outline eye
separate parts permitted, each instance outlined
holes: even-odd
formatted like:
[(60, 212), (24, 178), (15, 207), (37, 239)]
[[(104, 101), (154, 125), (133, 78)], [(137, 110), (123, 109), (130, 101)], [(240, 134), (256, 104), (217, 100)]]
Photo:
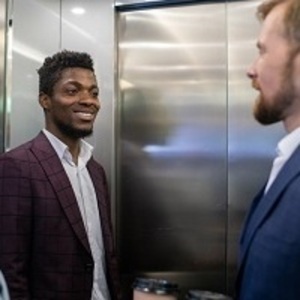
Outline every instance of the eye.
[(92, 91), (91, 89), (91, 94), (93, 98), (98, 98), (99, 94), (99, 90), (97, 89), (93, 89)]
[(66, 94), (72, 96), (77, 94), (78, 93), (78, 89), (75, 87), (67, 87), (66, 90)]
[(262, 54), (266, 53), (266, 47), (264, 45), (260, 44), (259, 43), (257, 49), (258, 47), (258, 54), (260, 55), (264, 55)]

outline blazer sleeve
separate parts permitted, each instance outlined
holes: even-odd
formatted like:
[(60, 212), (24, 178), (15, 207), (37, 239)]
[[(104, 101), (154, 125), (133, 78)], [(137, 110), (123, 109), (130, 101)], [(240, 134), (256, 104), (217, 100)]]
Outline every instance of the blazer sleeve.
[(32, 227), (32, 203), (30, 183), (30, 164), (28, 160), (18, 157), (16, 158), (9, 154), (5, 154), (0, 157), (0, 268), (3, 272), (6, 279), (10, 295), (12, 299), (29, 299), (29, 278), (30, 246)]

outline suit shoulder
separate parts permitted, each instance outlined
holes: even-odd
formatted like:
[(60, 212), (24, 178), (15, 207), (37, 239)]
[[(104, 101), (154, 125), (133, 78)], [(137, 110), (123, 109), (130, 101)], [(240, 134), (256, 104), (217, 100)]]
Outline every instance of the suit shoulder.
[(105, 173), (105, 171), (102, 165), (102, 164), (97, 161), (92, 157), (91, 158), (88, 163), (88, 166), (96, 169), (102, 173), (106, 174)]
[(15, 161), (20, 162), (29, 160), (30, 154), (31, 153), (30, 149), (32, 145), (32, 140), (27, 142), (12, 149), (11, 149), (4, 153), (0, 155), (0, 160), (1, 162), (6, 161)]
[(30, 140), (20, 145), (15, 147), (15, 148), (10, 149), (2, 154), (0, 156), (16, 157), (24, 153), (25, 152), (29, 151), (30, 147), (31, 148), (33, 141), (34, 140)]
[(23, 178), (28, 177), (31, 168), (31, 164), (33, 160), (32, 155), (30, 149), (30, 142), (21, 145), (4, 153), (0, 155), (0, 179), (9, 178)]

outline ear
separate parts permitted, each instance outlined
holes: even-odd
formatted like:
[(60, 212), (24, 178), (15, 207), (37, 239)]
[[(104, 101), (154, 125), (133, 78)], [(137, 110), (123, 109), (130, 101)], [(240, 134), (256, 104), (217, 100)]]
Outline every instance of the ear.
[(51, 101), (50, 97), (46, 94), (42, 92), (39, 95), (39, 102), (41, 106), (44, 110), (49, 110), (51, 106)]

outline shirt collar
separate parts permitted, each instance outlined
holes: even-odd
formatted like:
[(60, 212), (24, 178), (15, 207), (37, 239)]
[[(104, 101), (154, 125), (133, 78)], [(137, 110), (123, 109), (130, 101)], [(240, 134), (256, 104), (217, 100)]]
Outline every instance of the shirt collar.
[(289, 158), (296, 149), (300, 143), (300, 127), (298, 128), (297, 128), (284, 137), (278, 144), (277, 149), (278, 154)]
[[(72, 163), (72, 157), (67, 145), (46, 129), (43, 129), (43, 132), (46, 136), (56, 152), (60, 160), (61, 160), (65, 159), (68, 163)], [(81, 139), (80, 147), (80, 151), (78, 159), (78, 165), (83, 164), (85, 166), (90, 159), (92, 155), (93, 150), (93, 146), (86, 142), (85, 140)]]

